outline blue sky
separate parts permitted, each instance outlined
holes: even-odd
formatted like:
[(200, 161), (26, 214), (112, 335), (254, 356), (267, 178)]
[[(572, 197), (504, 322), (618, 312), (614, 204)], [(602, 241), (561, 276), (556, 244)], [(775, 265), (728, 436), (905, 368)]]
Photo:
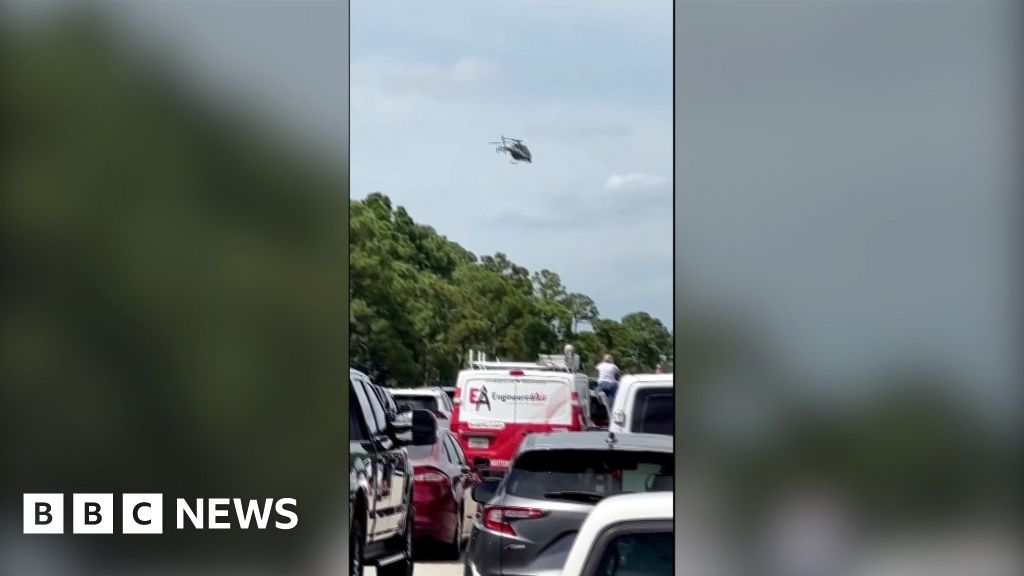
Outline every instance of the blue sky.
[[(594, 297), (603, 316), (617, 318), (632, 311), (645, 310), (672, 326), (672, 3), (666, 0), (635, 3), (618, 2), (521, 0), (488, 2), (434, 2), (356, 1), (351, 4), (351, 193), (355, 198), (380, 190), (419, 220), (479, 255), (501, 251), (531, 270), (547, 268), (559, 273), (568, 288)], [(512, 165), (487, 144), (502, 134), (525, 139), (535, 156), (533, 165)]]

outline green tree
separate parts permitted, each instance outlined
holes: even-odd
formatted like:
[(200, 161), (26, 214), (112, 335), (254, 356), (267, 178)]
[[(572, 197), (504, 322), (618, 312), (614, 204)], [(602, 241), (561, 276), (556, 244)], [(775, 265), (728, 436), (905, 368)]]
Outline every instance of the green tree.
[(486, 268), (502, 275), (509, 279), (519, 290), (528, 295), (532, 294), (533, 286), (530, 276), (529, 271), (524, 267), (517, 265), (509, 260), (505, 254), (499, 252), (492, 256), (482, 256), (481, 261), (482, 265)]
[(591, 298), (583, 294), (577, 293), (568, 293), (562, 300), (562, 305), (568, 310), (571, 320), (571, 329), (573, 336), (578, 335), (578, 329), (581, 322), (591, 322), (599, 316), (597, 306)]
[[(362, 200), (352, 200), (350, 208), (350, 353), (353, 363), (376, 375), (390, 376), (405, 386), (453, 380), (467, 351), (474, 348), (504, 358), (529, 359), (540, 353), (558, 352), (565, 343), (574, 342), (588, 363), (607, 350), (626, 355), (629, 370), (652, 369), (667, 349), (664, 327), (648, 315), (628, 316), (623, 323), (600, 320), (595, 302), (585, 294), (568, 292), (557, 273), (546, 269), (532, 274), (502, 252), (480, 258), (436, 232), (433, 228), (415, 222), (402, 206), (394, 206), (384, 194), (372, 193)], [(581, 323), (593, 326), (590, 332), (578, 333)]]

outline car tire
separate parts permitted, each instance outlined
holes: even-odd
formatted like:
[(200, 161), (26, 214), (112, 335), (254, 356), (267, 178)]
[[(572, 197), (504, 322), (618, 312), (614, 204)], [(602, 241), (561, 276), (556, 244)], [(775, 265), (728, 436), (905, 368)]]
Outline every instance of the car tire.
[(350, 576), (363, 576), (364, 558), (365, 533), (361, 522), (357, 521), (351, 524), (349, 552), (350, 552), (349, 569)]
[(378, 576), (413, 576), (414, 568), (413, 543), (413, 527), (414, 509), (410, 504), (406, 517), (405, 526), (402, 534), (400, 547), (397, 551), (401, 551), (404, 549), (405, 557), (403, 560), (376, 568)]
[(457, 515), (455, 530), (452, 543), (446, 545), (443, 551), (445, 559), (456, 560), (460, 558), (464, 542), (462, 533), (464, 529), (464, 511), (460, 505)]

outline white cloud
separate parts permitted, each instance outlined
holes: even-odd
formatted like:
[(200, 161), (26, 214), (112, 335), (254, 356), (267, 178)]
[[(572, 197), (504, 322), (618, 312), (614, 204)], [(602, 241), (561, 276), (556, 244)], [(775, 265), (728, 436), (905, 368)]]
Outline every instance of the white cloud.
[(638, 173), (620, 174), (613, 174), (607, 180), (605, 186), (606, 190), (613, 191), (630, 188), (646, 188), (658, 186), (664, 184), (668, 181), (662, 176), (636, 172)]

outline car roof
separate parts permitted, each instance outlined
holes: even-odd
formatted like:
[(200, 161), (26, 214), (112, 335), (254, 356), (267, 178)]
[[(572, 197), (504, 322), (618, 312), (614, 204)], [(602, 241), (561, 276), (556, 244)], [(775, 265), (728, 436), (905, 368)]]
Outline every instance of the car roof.
[[(533, 451), (559, 449), (597, 450), (608, 450), (609, 433), (602, 431), (576, 431), (574, 432), (557, 432), (529, 434), (522, 440), (521, 451)], [(649, 450), (669, 452), (673, 452), (673, 437), (668, 435), (637, 433), (616, 433), (613, 449), (629, 450), (633, 451), (642, 450)]]
[(566, 559), (563, 573), (570, 574), (578, 574), (582, 569), (598, 536), (609, 526), (627, 522), (650, 520), (673, 520), (673, 492), (649, 492), (642, 493), (617, 495), (606, 498), (597, 504), (589, 513), (583, 523), (575, 539), (575, 543)]
[(617, 522), (650, 519), (673, 519), (673, 492), (644, 492), (642, 493), (614, 495), (604, 499), (589, 513), (588, 521), (592, 518), (595, 525), (601, 526)]
[(436, 396), (445, 392), (437, 388), (399, 388), (397, 389), (392, 389), (392, 393), (397, 396)]
[(653, 384), (673, 386), (674, 382), (673, 374), (636, 374), (632, 375), (623, 375), (620, 385)]
[(572, 379), (579, 375), (578, 373), (573, 373), (554, 370), (522, 369), (522, 375), (517, 375), (513, 376), (509, 374), (510, 369), (486, 369), (484, 370), (474, 369), (460, 371), (460, 377), (488, 378), (501, 379), (510, 379), (526, 377), (546, 378), (553, 379), (557, 377), (559, 379)]
[(614, 404), (620, 406), (624, 404), (627, 398), (631, 396), (637, 390), (649, 388), (674, 388), (673, 374), (641, 374), (639, 375), (629, 375), (623, 377), (618, 387), (618, 391), (615, 396)]

